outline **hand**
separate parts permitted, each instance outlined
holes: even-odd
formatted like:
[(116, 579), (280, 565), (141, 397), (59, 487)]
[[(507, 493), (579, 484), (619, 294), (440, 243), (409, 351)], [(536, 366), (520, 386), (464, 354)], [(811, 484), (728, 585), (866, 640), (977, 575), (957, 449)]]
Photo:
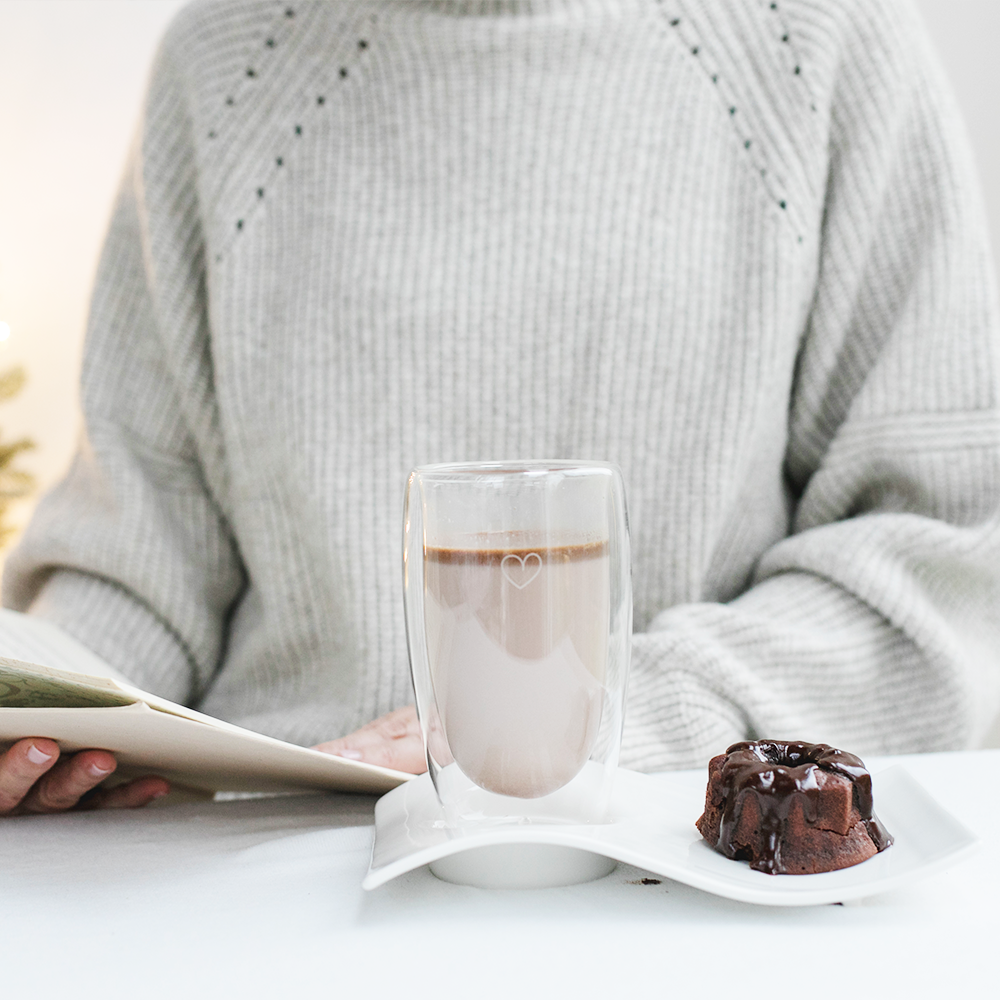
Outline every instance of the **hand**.
[(424, 773), (427, 768), (422, 738), (415, 707), (411, 705), (378, 718), (355, 732), (335, 740), (317, 745), (315, 749), (348, 759), (357, 760), (415, 774)]
[(53, 813), (76, 809), (141, 807), (169, 792), (169, 784), (164, 778), (145, 776), (110, 789), (97, 788), (118, 766), (112, 753), (101, 750), (83, 750), (60, 759), (60, 749), (56, 741), (40, 738), (21, 739), (0, 756), (0, 817), (9, 815)]

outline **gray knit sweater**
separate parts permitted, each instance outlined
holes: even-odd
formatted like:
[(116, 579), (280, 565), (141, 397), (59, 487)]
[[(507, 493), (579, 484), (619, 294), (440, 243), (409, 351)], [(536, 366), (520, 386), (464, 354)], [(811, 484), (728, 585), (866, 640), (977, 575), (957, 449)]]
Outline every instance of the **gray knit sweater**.
[(147, 688), (262, 732), (306, 743), (331, 738), (411, 700), (400, 586), (402, 488), (409, 467), (430, 462), (540, 457), (609, 460), (622, 466), (630, 499), (636, 627), (623, 762), (648, 769), (697, 764), (747, 734), (826, 741), (866, 753), (968, 746), (985, 730), (1000, 695), (1000, 334), (984, 228), (962, 132), (911, 9), (891, 0), (586, 0), (361, 3), (225, 0), (186, 8), (165, 39), (97, 279), (83, 375), (86, 434), (67, 479), (44, 500), (6, 571), (4, 602), (54, 620)]

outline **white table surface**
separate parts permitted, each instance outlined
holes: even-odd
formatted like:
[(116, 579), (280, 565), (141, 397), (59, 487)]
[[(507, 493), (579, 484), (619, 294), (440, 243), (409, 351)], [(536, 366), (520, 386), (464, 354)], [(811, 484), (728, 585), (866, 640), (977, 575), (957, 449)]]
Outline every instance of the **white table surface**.
[[(1000, 932), (1000, 807), (994, 775), (1000, 767), (1000, 750), (869, 759), (873, 773), (894, 762), (906, 765), (944, 806), (985, 841), (977, 855), (912, 886), (853, 904), (779, 910), (727, 901), (672, 882), (641, 885), (642, 871), (622, 866), (600, 881), (561, 889), (490, 891), (445, 884), (423, 868), (368, 894), (359, 888), (369, 860), (373, 800), (358, 797), (308, 796), (178, 805), (135, 812), (99, 812), (0, 820), (0, 998), (309, 997), (489, 998), (636, 997), (845, 997), (1000, 996), (1000, 963), (995, 956)], [(702, 771), (671, 775), (703, 785)]]

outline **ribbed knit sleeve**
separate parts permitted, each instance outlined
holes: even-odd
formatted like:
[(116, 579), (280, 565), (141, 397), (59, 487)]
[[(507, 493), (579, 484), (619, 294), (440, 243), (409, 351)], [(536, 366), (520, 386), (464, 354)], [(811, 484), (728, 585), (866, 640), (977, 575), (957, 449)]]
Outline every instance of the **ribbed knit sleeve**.
[(843, 32), (826, 50), (844, 53), (829, 99), (830, 157), (824, 198), (817, 287), (797, 362), (790, 412), (785, 472), (794, 504), (791, 532), (758, 560), (751, 588), (731, 602), (681, 604), (659, 614), (635, 643), (624, 760), (655, 768), (699, 764), (735, 739), (756, 736), (821, 740), (866, 752), (901, 752), (975, 745), (992, 719), (1000, 692), (1000, 335), (992, 271), (969, 153), (951, 102), (908, 6), (882, 2), (845, 4), (840, 15), (811, 4), (781, 4), (797, 42)]
[(165, 46), (156, 65), (141, 137), (124, 178), (99, 267), (87, 336), (82, 392), (86, 431), (67, 478), (40, 504), (22, 543), (7, 562), (4, 592), (5, 604), (52, 619), (144, 687), (180, 701), (193, 701), (215, 672), (225, 645), (225, 623), (231, 604), (243, 585), (243, 570), (222, 506), (226, 487), (226, 466), (215, 402), (195, 164), (185, 94)]

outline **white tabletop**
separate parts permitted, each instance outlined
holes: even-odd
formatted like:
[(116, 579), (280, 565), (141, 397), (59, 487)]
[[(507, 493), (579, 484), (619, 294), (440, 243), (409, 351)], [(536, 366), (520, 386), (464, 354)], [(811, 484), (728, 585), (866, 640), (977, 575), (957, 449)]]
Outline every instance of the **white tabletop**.
[[(177, 805), (137, 812), (88, 813), (0, 820), (0, 997), (272, 997), (510, 998), (623, 997), (850, 996), (998, 995), (1000, 975), (993, 955), (1000, 927), (996, 903), (1000, 895), (1000, 808), (992, 775), (1000, 765), (1000, 750), (869, 759), (873, 773), (891, 763), (904, 763), (944, 806), (985, 841), (977, 855), (910, 887), (852, 904), (780, 910), (727, 901), (675, 883), (642, 884), (643, 871), (622, 866), (600, 881), (561, 889), (488, 891), (442, 883), (423, 868), (368, 894), (359, 888), (369, 860), (373, 800), (355, 797), (309, 796)], [(683, 780), (704, 783), (704, 772), (684, 772)]]

